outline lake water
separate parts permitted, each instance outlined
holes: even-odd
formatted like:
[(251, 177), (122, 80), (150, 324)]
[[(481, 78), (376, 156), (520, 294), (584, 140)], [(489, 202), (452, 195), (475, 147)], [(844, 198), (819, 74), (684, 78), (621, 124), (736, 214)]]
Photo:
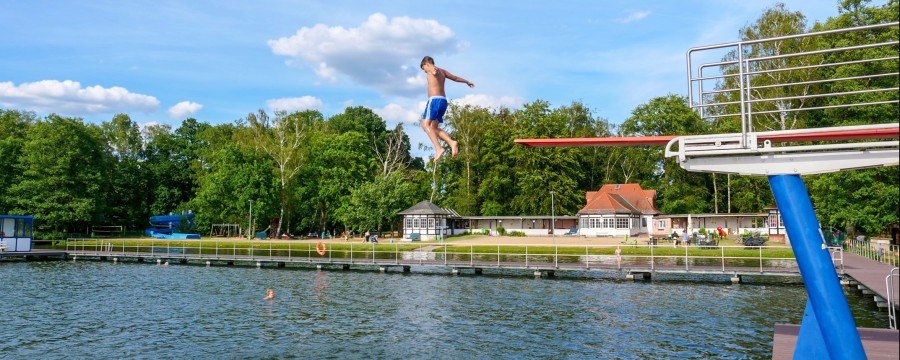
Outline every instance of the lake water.
[[(0, 358), (206, 358), (229, 359), (254, 358), (407, 359), (536, 358), (609, 359), (718, 358), (770, 358), (774, 323), (799, 323), (807, 296), (802, 285), (781, 283), (781, 278), (770, 283), (733, 285), (725, 281), (627, 281), (585, 273), (549, 278), (495, 274), (454, 276), (434, 269), (414, 268), (412, 273), (342, 270), (286, 269), (241, 267), (120, 263), (84, 261), (50, 261), (46, 262), (0, 262), (0, 304), (4, 316), (0, 324)], [(877, 311), (873, 301), (854, 292), (847, 295), (858, 326), (886, 327), (886, 313)], [(264, 300), (266, 287), (276, 290), (275, 300)]]

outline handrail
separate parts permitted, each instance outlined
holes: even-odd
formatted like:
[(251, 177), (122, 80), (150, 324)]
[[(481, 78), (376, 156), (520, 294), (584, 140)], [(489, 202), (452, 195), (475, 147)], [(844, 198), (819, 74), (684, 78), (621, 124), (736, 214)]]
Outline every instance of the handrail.
[[(66, 250), (73, 256), (135, 257), (219, 261), (251, 261), (352, 264), (465, 266), (469, 267), (586, 270), (607, 269), (611, 270), (648, 269), (652, 271), (696, 271), (729, 274), (734, 271), (753, 273), (798, 273), (796, 261), (793, 257), (781, 257), (763, 256), (768, 249), (790, 249), (785, 246), (688, 246), (681, 249), (651, 244), (629, 245), (602, 245), (468, 244), (445, 243), (441, 244), (367, 244), (336, 242), (328, 242), (326, 255), (319, 255), (313, 242), (300, 243), (287, 241), (276, 247), (274, 242), (245, 242), (215, 240), (113, 239), (101, 240), (69, 237), (66, 241)], [(617, 264), (613, 250), (618, 246), (624, 248), (621, 268)], [(649, 248), (649, 254), (629, 254), (627, 249)], [(736, 253), (737, 249), (754, 251), (752, 255)], [(506, 252), (509, 247), (525, 249), (521, 251)]]
[(889, 322), (889, 327), (892, 329), (897, 330), (896, 309), (895, 307), (896, 305), (894, 301), (894, 290), (893, 284), (892, 277), (896, 277), (900, 276), (900, 273), (897, 266), (896, 268), (891, 269), (889, 273), (885, 278), (886, 284), (887, 294), (887, 302)]
[[(838, 246), (829, 246), (828, 248), (831, 253), (832, 263), (838, 261), (838, 265), (836, 265), (838, 270), (838, 274), (843, 275), (844, 273), (844, 267), (843, 248)], [(838, 257), (837, 259), (835, 258), (836, 254)]]
[(892, 244), (879, 244), (869, 241), (853, 239), (848, 239), (847, 242), (848, 251), (875, 261), (877, 261), (892, 265), (895, 267), (900, 266), (900, 246)]
[[(856, 32), (865, 32), (882, 29), (896, 29), (900, 22), (879, 24), (742, 41), (690, 48), (686, 53), (687, 66), (688, 104), (704, 118), (717, 118), (739, 116), (741, 120), (741, 147), (751, 149), (754, 144), (747, 134), (754, 132), (753, 115), (793, 114), (801, 112), (837, 108), (879, 106), (900, 103), (898, 96), (887, 95), (879, 99), (865, 100), (861, 97), (846, 97), (866, 93), (887, 92), (900, 93), (900, 88), (892, 85), (871, 85), (867, 88), (837, 89), (830, 91), (817, 91), (812, 85), (854, 80), (858, 81), (877, 78), (898, 76), (895, 68), (874, 67), (867, 73), (843, 75), (837, 71), (815, 73), (813, 77), (800, 79), (773, 77), (772, 74), (793, 71), (823, 69), (834, 69), (853, 64), (875, 63), (900, 58), (900, 54), (893, 54), (900, 41), (888, 33), (886, 38), (862, 37), (859, 43), (839, 46), (819, 46), (807, 49), (755, 56), (753, 49), (760, 45), (793, 39), (820, 38), (825, 35)], [(759, 89), (784, 88), (791, 86), (805, 86), (801, 92), (777, 96), (760, 97)], [(796, 104), (787, 106), (782, 102), (800, 101), (824, 97), (842, 99), (832, 104), (814, 104), (808, 107)], [(784, 59), (814, 57), (818, 60), (804, 63), (790, 64)], [(877, 54), (862, 53), (857, 50), (871, 48), (887, 49), (888, 54)], [(851, 54), (849, 59), (824, 60), (828, 54)], [(720, 88), (715, 90), (703, 90), (706, 81), (715, 81)], [(720, 89), (730, 77), (736, 83), (726, 89)], [(716, 99), (715, 94), (733, 94)], [(717, 55), (720, 60), (705, 61)], [(768, 79), (763, 83), (757, 83), (756, 79)], [(718, 73), (704, 74), (718, 68)], [(759, 103), (772, 104), (768, 109)], [(695, 55), (701, 62), (693, 64)], [(826, 74), (835, 73), (835, 77), (831, 78)]]

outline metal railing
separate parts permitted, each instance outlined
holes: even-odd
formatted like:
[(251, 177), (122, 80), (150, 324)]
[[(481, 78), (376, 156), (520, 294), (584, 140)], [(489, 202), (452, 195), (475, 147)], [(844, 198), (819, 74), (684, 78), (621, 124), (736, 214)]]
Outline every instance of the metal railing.
[(900, 246), (891, 244), (879, 243), (865, 240), (849, 239), (845, 242), (847, 245), (847, 251), (870, 259), (892, 265), (896, 267), (900, 265)]
[[(898, 77), (897, 62), (900, 57), (897, 50), (899, 42), (895, 35), (899, 22), (880, 24), (798, 34), (691, 48), (687, 51), (688, 95), (690, 106), (696, 109), (703, 118), (741, 117), (742, 135), (754, 131), (753, 115), (777, 114), (784, 115), (805, 111), (882, 105), (899, 103), (897, 85), (873, 85), (871, 80), (888, 77)], [(844, 45), (829, 39), (836, 34), (855, 36), (854, 45)], [(834, 102), (826, 105), (807, 106), (799, 101), (825, 97)], [(824, 85), (845, 85), (853, 81), (864, 81), (863, 88), (852, 86), (819, 86)], [(854, 96), (854, 95), (886, 93), (882, 96)], [(854, 73), (847, 70), (865, 69), (862, 73)], [(715, 82), (711, 91), (708, 82)]]
[(843, 247), (839, 247), (829, 246), (828, 249), (831, 254), (832, 262), (835, 266), (837, 270), (839, 275), (843, 275), (844, 273)]
[(885, 278), (887, 294), (887, 302), (889, 322), (889, 327), (895, 330), (897, 329), (896, 312), (896, 305), (894, 301), (895, 297), (895, 290), (893, 284), (892, 278), (900, 276), (899, 270), (896, 266), (895, 268), (891, 269), (889, 273)]
[[(386, 244), (339, 242), (320, 243), (283, 241), (163, 240), (67, 239), (65, 247), (71, 256), (92, 256), (225, 261), (258, 261), (327, 264), (424, 265), (451, 267), (581, 270), (639, 270), (679, 272), (731, 273), (735, 271), (749, 273), (799, 274), (799, 270), (788, 246), (703, 246), (673, 247), (648, 244), (636, 245), (544, 245), (524, 244), (478, 245), (396, 243)], [(619, 257), (615, 253), (617, 246), (623, 251)]]
[[(900, 99), (900, 74), (897, 32), (898, 22), (815, 32), (692, 48), (687, 53), (689, 105), (705, 120), (728, 128), (727, 119), (739, 120), (741, 132), (678, 136), (667, 143), (664, 156), (676, 157), (683, 169), (694, 171), (766, 176), (774, 174), (811, 174), (894, 165), (900, 155), (900, 129), (895, 116)], [(804, 127), (816, 119), (841, 119), (826, 127)], [(853, 37), (853, 41), (845, 41), (835, 36)]]

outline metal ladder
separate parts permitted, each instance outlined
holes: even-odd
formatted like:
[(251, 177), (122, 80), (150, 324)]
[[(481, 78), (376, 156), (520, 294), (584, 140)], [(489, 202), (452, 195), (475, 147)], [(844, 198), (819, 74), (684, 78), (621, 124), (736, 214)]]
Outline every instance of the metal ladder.
[(898, 268), (894, 267), (889, 273), (886, 277), (887, 297), (888, 297), (887, 301), (888, 309), (889, 327), (892, 329), (897, 330), (896, 309), (897, 304), (894, 301), (894, 290), (892, 278), (900, 276), (900, 273), (898, 273)]

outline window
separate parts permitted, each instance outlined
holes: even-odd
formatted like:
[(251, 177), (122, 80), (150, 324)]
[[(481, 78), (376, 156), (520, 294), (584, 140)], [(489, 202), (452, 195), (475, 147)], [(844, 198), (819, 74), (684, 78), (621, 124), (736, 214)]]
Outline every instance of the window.
[(660, 220), (659, 222), (658, 220), (657, 227), (659, 229), (665, 229), (666, 222), (662, 220)]
[(641, 220), (641, 227), (647, 227), (647, 222), (646, 218), (642, 217)]
[(428, 228), (434, 228), (435, 226), (435, 218), (428, 218)]
[(616, 228), (621, 229), (626, 229), (630, 227), (630, 219), (626, 218), (619, 218), (614, 220), (616, 220)]
[(617, 219), (611, 218), (607, 218), (605, 219), (604, 220), (604, 228), (606, 228), (610, 229), (615, 228), (615, 220)]

